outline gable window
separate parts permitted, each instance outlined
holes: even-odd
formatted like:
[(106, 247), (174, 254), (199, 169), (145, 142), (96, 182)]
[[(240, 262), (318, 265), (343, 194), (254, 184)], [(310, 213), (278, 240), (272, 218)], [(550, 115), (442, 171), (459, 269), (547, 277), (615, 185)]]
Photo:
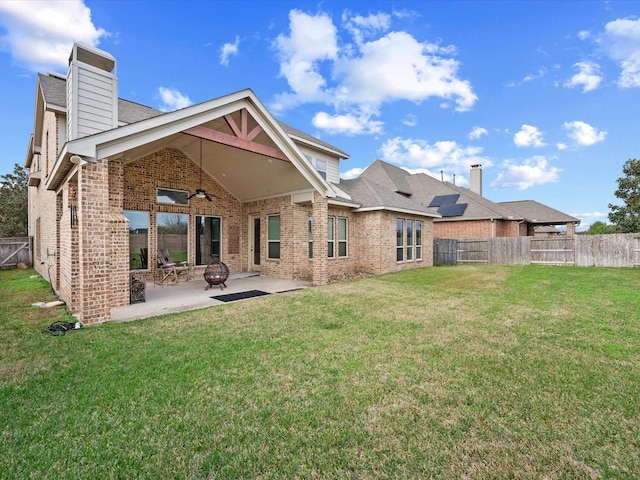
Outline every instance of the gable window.
[(214, 259), (221, 260), (221, 224), (222, 220), (220, 217), (200, 216), (195, 216), (195, 223), (196, 234), (195, 239), (195, 265), (208, 265)]
[(396, 226), (396, 259), (398, 263), (404, 261), (404, 220), (400, 219), (397, 219)]
[(413, 220), (406, 220), (406, 255), (407, 261), (413, 261), (413, 239), (414, 241), (413, 233), (414, 235), (413, 228)]
[(347, 227), (347, 218), (339, 217), (338, 220), (338, 257), (346, 257), (348, 252), (347, 249), (347, 240), (348, 236)]
[(129, 265), (130, 269), (148, 269), (149, 231), (149, 212), (125, 210), (123, 213), (126, 218), (129, 219)]
[[(162, 213), (157, 213), (157, 249), (165, 248), (169, 251), (171, 258), (174, 262), (186, 262), (188, 259), (188, 214)], [(155, 254), (150, 258), (156, 259)]]
[(267, 252), (267, 259), (280, 259), (280, 229), (281, 225), (280, 220), (280, 215), (268, 215), (267, 221), (268, 219)]
[(334, 238), (335, 232), (335, 217), (328, 217), (327, 226), (327, 233), (328, 249), (327, 254), (328, 258), (335, 258), (335, 242)]
[(415, 221), (415, 238), (416, 260), (422, 260), (422, 221)]
[(174, 205), (188, 205), (189, 203), (188, 199), (189, 193), (188, 191), (176, 190), (171, 189), (157, 188), (157, 195), (156, 199), (157, 203), (169, 204)]
[(320, 175), (325, 179), (327, 178), (327, 160), (320, 158), (307, 154), (305, 156), (309, 162), (313, 165)]

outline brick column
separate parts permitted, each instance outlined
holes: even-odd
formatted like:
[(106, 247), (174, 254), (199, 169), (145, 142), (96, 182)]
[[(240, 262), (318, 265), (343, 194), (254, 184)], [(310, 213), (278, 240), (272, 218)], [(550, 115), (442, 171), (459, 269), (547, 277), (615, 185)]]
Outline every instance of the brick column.
[(312, 283), (317, 286), (328, 284), (329, 280), (328, 269), (327, 246), (327, 227), (328, 205), (327, 198), (318, 192), (314, 192), (313, 203), (313, 220), (312, 224), (313, 248)]
[(573, 236), (575, 233), (575, 224), (572, 222), (568, 222), (566, 225), (566, 235), (569, 236)]
[(78, 247), (79, 265), (78, 294), (79, 313), (82, 322), (86, 324), (100, 323), (109, 320), (110, 316), (109, 300), (111, 281), (110, 262), (109, 201), (108, 160), (100, 160), (95, 163), (89, 163), (79, 168), (78, 177)]
[(110, 225), (110, 252), (109, 256), (111, 277), (111, 290), (109, 298), (109, 307), (129, 305), (129, 220), (123, 215), (124, 177), (124, 167), (122, 159), (109, 159), (109, 207), (110, 215), (109, 219)]

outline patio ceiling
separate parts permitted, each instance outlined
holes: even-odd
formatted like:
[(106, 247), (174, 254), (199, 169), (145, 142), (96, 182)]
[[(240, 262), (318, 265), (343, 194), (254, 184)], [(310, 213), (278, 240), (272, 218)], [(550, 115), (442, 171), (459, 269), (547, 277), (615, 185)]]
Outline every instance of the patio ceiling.
[[(125, 163), (131, 162), (164, 148), (174, 148), (180, 150), (186, 155), (199, 167), (200, 161), (200, 142), (202, 137), (202, 166), (204, 174), (209, 175), (241, 202), (278, 195), (293, 191), (309, 189), (311, 184), (284, 155), (271, 139), (249, 115), (243, 120), (237, 111), (231, 117), (231, 123), (223, 117), (217, 119), (181, 133), (172, 135), (129, 150), (124, 155)], [(193, 185), (191, 189), (196, 189), (200, 185)]]

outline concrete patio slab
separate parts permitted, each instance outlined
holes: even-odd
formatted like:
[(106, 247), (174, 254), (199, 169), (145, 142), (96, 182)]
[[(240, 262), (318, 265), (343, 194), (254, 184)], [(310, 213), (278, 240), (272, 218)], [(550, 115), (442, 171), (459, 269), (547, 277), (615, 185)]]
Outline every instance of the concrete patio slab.
[(207, 283), (202, 277), (163, 286), (156, 285), (152, 282), (147, 282), (145, 296), (147, 301), (130, 305), (112, 308), (111, 313), (111, 322), (121, 322), (184, 311), (208, 307), (225, 303), (210, 297), (254, 290), (259, 290), (269, 293), (279, 293), (312, 286), (309, 282), (283, 280), (252, 273), (230, 274), (224, 290), (214, 286), (205, 291)]

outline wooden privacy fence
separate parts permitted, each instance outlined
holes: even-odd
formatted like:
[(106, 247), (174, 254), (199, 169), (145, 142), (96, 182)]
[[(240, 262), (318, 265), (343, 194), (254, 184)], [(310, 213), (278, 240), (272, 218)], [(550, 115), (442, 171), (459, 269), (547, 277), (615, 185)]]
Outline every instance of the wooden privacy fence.
[(30, 237), (13, 237), (9, 238), (0, 238), (0, 268), (15, 268), (19, 263), (31, 266), (32, 257), (31, 252), (31, 241)]
[[(570, 265), (583, 266), (632, 267), (640, 266), (640, 234), (613, 234), (611, 235), (584, 235), (553, 237), (508, 237), (473, 239), (434, 239), (434, 265), (458, 263), (514, 264)], [(438, 253), (443, 250), (449, 252), (456, 250), (456, 261), (452, 263), (450, 252), (448, 258)]]

